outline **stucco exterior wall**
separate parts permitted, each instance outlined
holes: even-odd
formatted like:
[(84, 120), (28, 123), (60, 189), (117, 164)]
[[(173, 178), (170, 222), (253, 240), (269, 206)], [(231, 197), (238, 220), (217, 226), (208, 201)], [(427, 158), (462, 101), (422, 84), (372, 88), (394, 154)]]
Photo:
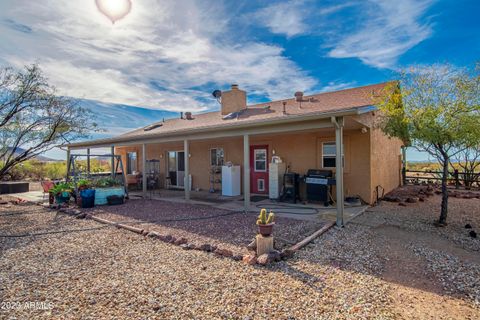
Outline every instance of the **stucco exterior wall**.
[(379, 196), (381, 196), (382, 189), (385, 194), (401, 185), (401, 147), (403, 144), (400, 139), (390, 138), (383, 133), (380, 129), (372, 129), (370, 134), (371, 136), (371, 176), (372, 196), (371, 200), (373, 203), (376, 199), (376, 189), (379, 185)]
[[(270, 163), (274, 149), (277, 156), (281, 157), (290, 167), (290, 171), (304, 175), (308, 169), (315, 168), (322, 169), (322, 142), (335, 142), (335, 134), (333, 128), (316, 132), (289, 134), (255, 136), (250, 137), (250, 145), (268, 145), (268, 159)], [(344, 184), (346, 197), (357, 195), (366, 201), (370, 201), (372, 197), (371, 181), (370, 176), (371, 169), (370, 162), (370, 134), (361, 132), (361, 130), (345, 130), (344, 135), (345, 161)], [(241, 166), (243, 175), (243, 137), (198, 141), (190, 141), (190, 173), (192, 177), (192, 190), (199, 188), (203, 190), (209, 190), (210, 149), (220, 147), (224, 148), (225, 160)], [(166, 170), (166, 151), (178, 151), (183, 150), (183, 142), (178, 143), (158, 144), (149, 144), (146, 151), (147, 159), (160, 159), (161, 178), (164, 179)], [(126, 152), (137, 151), (137, 167), (142, 172), (142, 149), (140, 145), (135, 147), (119, 147), (115, 149), (116, 154), (121, 154), (123, 163), (126, 167)], [(326, 168), (334, 171), (334, 168)]]

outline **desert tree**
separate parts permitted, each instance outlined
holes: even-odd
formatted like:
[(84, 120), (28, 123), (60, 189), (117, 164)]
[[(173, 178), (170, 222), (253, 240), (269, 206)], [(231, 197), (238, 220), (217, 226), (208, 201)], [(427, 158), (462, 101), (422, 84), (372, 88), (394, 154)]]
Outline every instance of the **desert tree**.
[(55, 88), (49, 84), (38, 65), (33, 64), (19, 71), (8, 67), (0, 67), (0, 180), (5, 179), (12, 168), (21, 163), (37, 156), (53, 148), (76, 139), (88, 137), (90, 132), (97, 130), (97, 126), (92, 120), (91, 112), (79, 106), (74, 99), (57, 95)]
[(397, 81), (390, 83), (378, 99), (377, 103), (381, 116), (380, 126), (387, 135), (399, 138), (403, 141), (405, 146), (413, 147), (421, 151), (425, 151), (438, 161), (442, 169), (442, 198), (440, 216), (437, 222), (440, 226), (446, 224), (448, 209), (448, 194), (447, 183), (450, 160), (468, 146), (477, 145), (480, 138), (480, 75), (478, 66), (472, 69), (458, 68), (448, 65), (431, 65), (433, 66), (414, 67), (399, 73)]

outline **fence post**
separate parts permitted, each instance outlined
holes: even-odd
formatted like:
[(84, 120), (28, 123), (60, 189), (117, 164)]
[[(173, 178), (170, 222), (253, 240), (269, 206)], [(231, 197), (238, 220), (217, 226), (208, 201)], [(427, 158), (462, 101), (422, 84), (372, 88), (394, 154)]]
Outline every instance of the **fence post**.
[(454, 171), (455, 187), (457, 189), (459, 189), (460, 184), (459, 179), (459, 173), (458, 169), (455, 169)]

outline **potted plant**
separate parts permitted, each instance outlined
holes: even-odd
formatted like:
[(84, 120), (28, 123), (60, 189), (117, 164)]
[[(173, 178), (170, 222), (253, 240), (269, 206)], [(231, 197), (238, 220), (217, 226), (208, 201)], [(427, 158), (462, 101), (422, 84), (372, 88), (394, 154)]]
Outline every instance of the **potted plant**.
[(63, 183), (59, 183), (52, 188), (51, 191), (55, 198), (56, 203), (59, 204), (67, 203), (70, 199), (72, 191), (73, 193), (73, 188), (71, 184), (72, 183), (65, 182), (61, 182)]
[(266, 209), (261, 209), (260, 214), (257, 219), (256, 225), (257, 224), (258, 225), (258, 229), (260, 234), (265, 237), (270, 236), (273, 232), (273, 227), (275, 223), (274, 220), (274, 213), (272, 212), (269, 213), (268, 218), (266, 213)]
[(92, 185), (92, 182), (89, 180), (85, 179), (81, 179), (76, 182), (78, 192), (76, 196), (76, 202), (79, 207), (82, 207), (82, 191), (85, 190), (91, 189)]

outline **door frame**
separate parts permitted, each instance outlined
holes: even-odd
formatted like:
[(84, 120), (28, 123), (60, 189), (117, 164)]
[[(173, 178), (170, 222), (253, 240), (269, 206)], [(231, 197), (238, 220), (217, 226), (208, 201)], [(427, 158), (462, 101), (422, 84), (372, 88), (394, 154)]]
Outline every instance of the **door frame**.
[[(250, 160), (250, 193), (253, 194), (268, 194), (269, 192), (269, 163), (268, 159), (269, 155), (269, 145), (267, 144), (261, 144), (257, 145), (250, 145), (250, 157), (249, 162)], [(265, 171), (259, 171), (258, 173), (264, 174), (265, 176), (264, 187), (264, 191), (260, 193), (259, 192), (255, 193), (253, 192), (254, 188), (254, 183), (256, 183), (256, 179), (254, 178), (255, 172), (256, 174), (255, 167), (255, 150), (257, 149), (265, 149), (266, 151), (266, 156), (265, 160), (266, 164)]]
[(178, 188), (184, 188), (184, 186), (179, 184), (178, 171), (179, 173), (178, 167), (179, 167), (178, 163), (179, 159), (178, 154), (179, 152), (183, 152), (185, 158), (185, 153), (183, 149), (181, 150), (166, 150), (166, 162), (165, 160), (166, 168), (166, 172), (168, 176), (170, 171), (169, 164), (169, 153), (171, 152), (175, 152), (176, 154), (175, 161), (176, 159), (175, 167), (176, 165), (176, 184), (174, 185), (172, 184), (171, 186)]

